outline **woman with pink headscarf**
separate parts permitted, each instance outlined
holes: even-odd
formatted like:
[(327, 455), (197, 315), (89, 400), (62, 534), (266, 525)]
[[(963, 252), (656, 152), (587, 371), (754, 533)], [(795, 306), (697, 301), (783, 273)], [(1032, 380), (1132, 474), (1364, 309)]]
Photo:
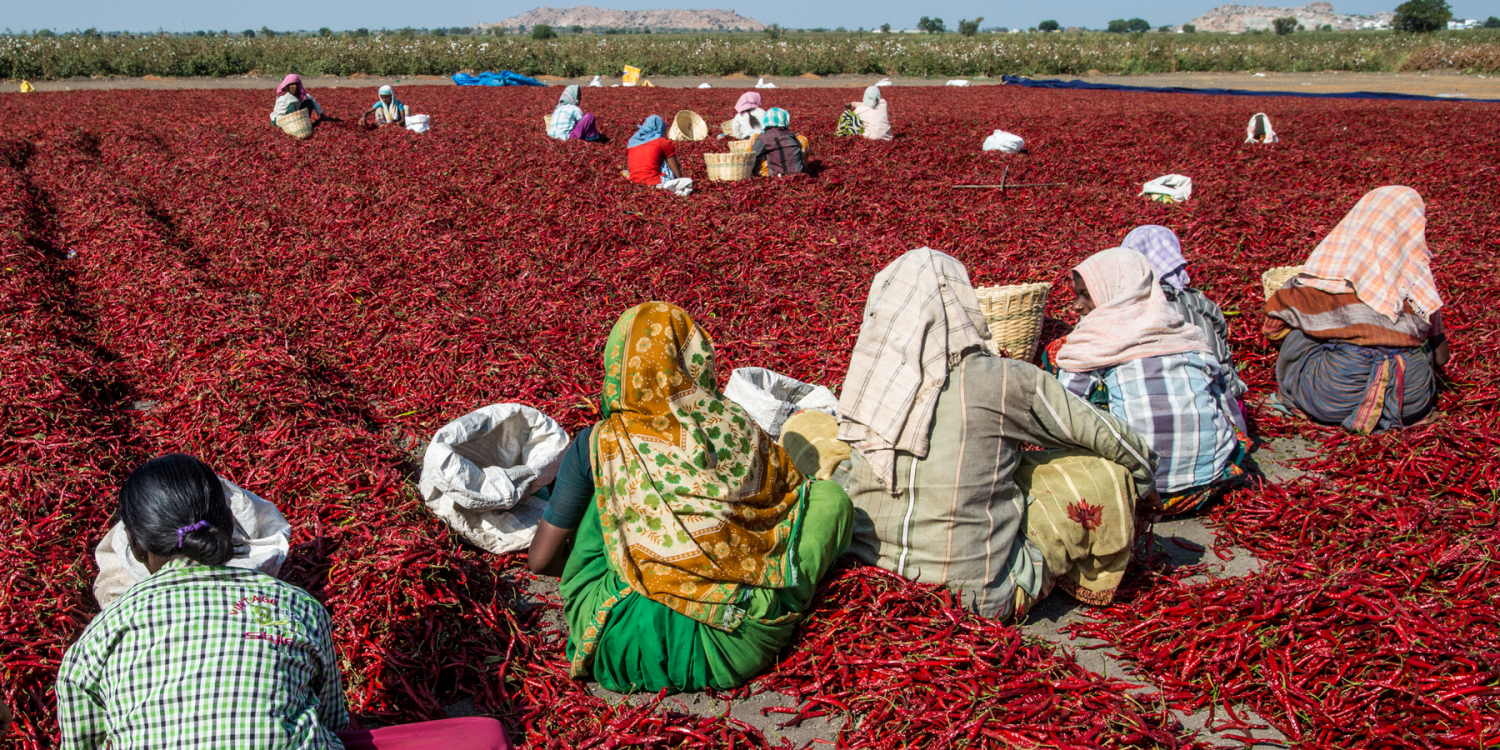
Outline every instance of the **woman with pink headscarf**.
[(745, 92), (739, 99), (735, 105), (736, 115), (731, 122), (731, 137), (737, 140), (744, 140), (758, 137), (765, 129), (765, 120), (766, 112), (762, 107), (762, 102), (760, 92)]
[(278, 97), (269, 118), (274, 125), (278, 118), (302, 109), (309, 109), (312, 119), (315, 123), (326, 117), (320, 106), (312, 96), (306, 92), (300, 75), (294, 74), (288, 74), (282, 81), (276, 90)]
[(1169, 305), (1157, 275), (1145, 255), (1133, 249), (1121, 247), (1098, 252), (1073, 270), (1074, 308), (1082, 316), (1071, 334), (1048, 348), (1049, 365), (1065, 388), (1125, 421), (1148, 440), (1160, 458), (1154, 477), (1167, 514), (1197, 510), (1217, 496), (1218, 490), (1246, 475), (1240, 464), (1248, 455), (1248, 440), (1238, 428), (1238, 405), (1229, 392), (1230, 371), (1216, 358), (1207, 335)]

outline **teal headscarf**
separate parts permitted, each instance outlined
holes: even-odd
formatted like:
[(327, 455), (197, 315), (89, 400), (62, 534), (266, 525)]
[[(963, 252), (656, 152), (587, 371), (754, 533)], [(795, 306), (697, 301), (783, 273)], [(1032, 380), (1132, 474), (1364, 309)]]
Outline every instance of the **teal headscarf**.
[(659, 138), (665, 137), (666, 133), (665, 121), (658, 115), (652, 115), (647, 118), (628, 142), (628, 147), (638, 146)]
[(765, 124), (768, 128), (773, 127), (789, 128), (790, 118), (789, 111), (778, 107), (768, 110), (764, 119)]
[(564, 104), (578, 106), (580, 101), (581, 88), (577, 85), (568, 85), (560, 97), (559, 104)]

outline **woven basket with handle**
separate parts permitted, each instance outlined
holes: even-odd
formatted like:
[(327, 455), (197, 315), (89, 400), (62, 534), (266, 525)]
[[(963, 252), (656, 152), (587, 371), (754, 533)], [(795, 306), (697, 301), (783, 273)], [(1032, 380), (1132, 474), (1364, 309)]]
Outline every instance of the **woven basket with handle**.
[(753, 139), (746, 139), (738, 141), (729, 141), (729, 148), (731, 153), (750, 153), (753, 145)]
[(544, 119), (544, 130), (550, 131), (551, 124), (553, 117), (550, 115), (545, 115), (543, 119)]
[(286, 133), (300, 140), (309, 139), (314, 131), (308, 110), (302, 108), (297, 111), (280, 117), (276, 121), (277, 125)]
[(751, 153), (708, 153), (704, 155), (709, 181), (737, 181), (747, 179), (750, 175), (753, 164)]
[(1302, 271), (1303, 265), (1274, 267), (1264, 272), (1262, 278), (1262, 286), (1264, 298), (1268, 300), (1292, 278)]
[(974, 289), (997, 351), (1006, 356), (1023, 361), (1030, 361), (1035, 355), (1043, 324), (1045, 307), (1051, 284), (1046, 282), (1014, 285), (985, 287)]
[(708, 127), (703, 118), (694, 112), (685, 110), (677, 113), (668, 134), (668, 138), (672, 141), (701, 141), (708, 137)]
[(725, 135), (733, 135), (733, 120), (726, 120), (721, 123), (721, 132)]

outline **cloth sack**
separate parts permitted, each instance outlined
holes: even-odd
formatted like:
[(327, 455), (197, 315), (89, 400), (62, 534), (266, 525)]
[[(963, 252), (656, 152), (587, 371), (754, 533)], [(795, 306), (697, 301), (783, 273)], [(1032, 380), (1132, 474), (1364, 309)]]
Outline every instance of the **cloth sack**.
[(468, 541), (497, 555), (529, 547), (547, 501), (546, 488), (556, 477), (563, 455), (569, 444), (569, 435), (557, 422), (534, 408), (512, 403), (489, 405), (459, 417), (437, 430), (425, 453), (419, 488), (427, 506)]
[(1007, 153), (1018, 153), (1026, 144), (1022, 137), (1006, 131), (997, 129), (983, 141), (983, 151), (1001, 151)]
[(708, 89), (712, 88), (711, 84), (705, 82), (700, 84), (697, 88), (702, 89)]
[(603, 87), (600, 75), (595, 75), (592, 80), (588, 85), (588, 87), (594, 87), (601, 88)]
[(754, 88), (759, 89), (773, 89), (778, 87), (775, 84), (766, 82), (762, 76), (755, 85)]
[(952, 79), (947, 81), (945, 85), (959, 87), (966, 87), (970, 85), (969, 81), (964, 79)]
[(1175, 202), (1181, 202), (1189, 199), (1192, 193), (1192, 180), (1186, 176), (1175, 174), (1169, 174), (1147, 182), (1143, 187), (1140, 196), (1165, 196)]
[(810, 384), (765, 368), (737, 368), (732, 371), (723, 395), (742, 406), (761, 429), (774, 439), (779, 439), (784, 423), (793, 415), (802, 410), (815, 410), (837, 417), (838, 398), (827, 388)]
[(405, 125), (408, 130), (418, 133), (424, 133), (430, 131), (430, 116), (423, 114), (412, 114), (405, 117)]
[[(227, 562), (229, 567), (257, 570), (273, 576), (277, 575), (289, 552), (290, 524), (284, 515), (271, 503), (221, 477), (220, 481), (235, 521), (234, 538), (248, 543), (246, 551)], [(137, 560), (131, 550), (129, 535), (122, 523), (116, 523), (96, 547), (95, 555), (100, 571), (94, 586), (95, 596), (102, 608), (108, 608), (133, 585), (151, 575), (143, 562)]]
[[(1246, 143), (1274, 143), (1279, 141), (1268, 117), (1263, 113), (1258, 113), (1252, 117), (1247, 125), (1246, 136)], [(1258, 134), (1264, 138), (1257, 138)]]
[(873, 85), (879, 87), (884, 87), (893, 85), (889, 78), (884, 78)]

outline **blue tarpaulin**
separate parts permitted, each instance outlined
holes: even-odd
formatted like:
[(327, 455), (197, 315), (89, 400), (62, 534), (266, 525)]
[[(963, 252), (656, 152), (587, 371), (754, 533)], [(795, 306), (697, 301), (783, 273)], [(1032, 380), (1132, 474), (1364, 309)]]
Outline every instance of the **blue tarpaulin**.
[(1446, 97), (1380, 92), (1315, 93), (1305, 92), (1288, 92), (1211, 88), (1163, 87), (1136, 86), (1117, 84), (1094, 83), (1078, 80), (1065, 81), (1058, 79), (1037, 80), (1018, 76), (1006, 75), (1002, 77), (1003, 83), (1041, 88), (1146, 92), (1151, 93), (1174, 93), (1263, 97), (1291, 97), (1347, 99), (1371, 99), (1421, 101), (1455, 101), (1500, 102), (1492, 99), (1472, 99), (1465, 97)]
[(454, 83), (461, 86), (514, 86), (518, 85), (533, 86), (543, 86), (547, 85), (532, 78), (507, 70), (503, 70), (499, 73), (485, 72), (475, 76), (463, 73), (457, 73), (452, 76)]

